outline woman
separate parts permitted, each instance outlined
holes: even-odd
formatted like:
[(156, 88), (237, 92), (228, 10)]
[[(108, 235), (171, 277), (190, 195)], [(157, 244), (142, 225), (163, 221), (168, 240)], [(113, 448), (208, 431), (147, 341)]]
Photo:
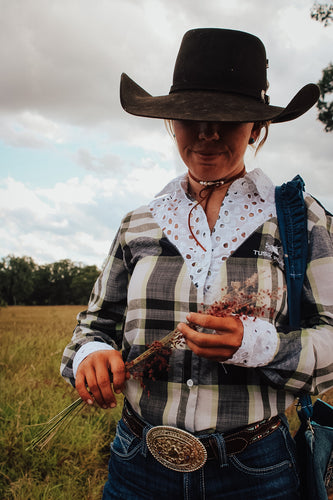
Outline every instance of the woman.
[[(285, 108), (268, 105), (265, 48), (257, 37), (243, 32), (220, 29), (195, 29), (185, 34), (178, 54), (170, 95), (153, 98), (126, 75), (122, 75), (121, 100), (123, 108), (134, 115), (168, 119), (187, 173), (172, 182), (148, 205), (133, 211), (123, 219), (103, 270), (93, 290), (87, 311), (80, 314), (73, 338), (64, 353), (62, 372), (88, 404), (95, 402), (103, 408), (116, 407), (115, 393), (125, 394), (124, 410), (111, 450), (109, 474), (103, 498), (141, 499), (164, 498), (299, 499), (299, 483), (295, 462), (295, 449), (283, 413), (301, 390), (316, 393), (332, 385), (330, 353), (333, 345), (332, 314), (332, 287), (327, 266), (333, 266), (333, 253), (329, 228), (331, 223), (324, 211), (310, 196), (306, 195), (310, 247), (302, 303), (302, 328), (290, 331), (288, 324), (286, 281), (274, 199), (274, 185), (260, 169), (246, 173), (244, 157), (247, 146), (259, 142), (263, 128), (267, 137), (268, 124), (292, 120), (307, 111), (318, 99), (318, 88), (312, 84), (305, 86)], [(140, 377), (131, 376), (125, 365), (175, 328), (183, 335), (187, 347), (169, 352), (146, 364)]]

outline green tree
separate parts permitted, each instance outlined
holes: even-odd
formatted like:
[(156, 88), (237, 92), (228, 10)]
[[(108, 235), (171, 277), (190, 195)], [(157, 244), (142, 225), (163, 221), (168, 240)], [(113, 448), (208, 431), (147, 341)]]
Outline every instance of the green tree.
[(32, 294), (31, 303), (35, 305), (50, 305), (50, 292), (51, 282), (52, 264), (47, 264), (45, 265), (41, 265), (36, 268), (33, 277), (34, 289)]
[(71, 295), (71, 283), (76, 271), (74, 263), (67, 259), (66, 259), (50, 264), (50, 274), (49, 281), (50, 279), (49, 298), (49, 304), (54, 305), (58, 305), (71, 304), (73, 303)]
[(76, 304), (87, 304), (92, 288), (100, 272), (95, 264), (90, 266), (77, 267), (72, 279), (71, 286), (71, 295), (72, 301)]
[[(333, 67), (331, 62), (323, 71), (322, 78), (318, 83), (320, 90), (320, 97), (317, 103), (317, 107), (319, 111), (318, 115), (318, 119), (325, 125), (324, 129), (327, 133), (333, 130), (333, 101), (329, 99), (333, 90)], [(311, 17), (320, 22), (326, 27), (333, 22), (333, 4), (323, 4), (315, 3), (311, 9)]]
[(327, 96), (332, 94), (333, 90), (333, 66), (331, 62), (322, 72), (322, 79), (318, 83), (320, 90), (320, 97), (318, 101), (317, 106), (319, 111), (318, 118), (321, 122), (325, 124), (324, 128), (327, 133), (333, 130), (333, 101), (328, 101)]
[(38, 265), (29, 257), (17, 257), (9, 255), (0, 261), (0, 305), (53, 305), (76, 304), (87, 304), (89, 297), (94, 283), (100, 272), (95, 265), (85, 266), (82, 264), (75, 264), (67, 259), (58, 261), (50, 264)]
[(320, 4), (316, 2), (312, 7), (311, 10), (311, 18), (323, 23), (325, 27), (329, 25), (333, 20), (333, 4)]
[(36, 268), (36, 265), (32, 258), (24, 256), (25, 257), (17, 257), (10, 255), (4, 258), (0, 264), (0, 288), (2, 301), (10, 305), (30, 303), (34, 288), (33, 275)]

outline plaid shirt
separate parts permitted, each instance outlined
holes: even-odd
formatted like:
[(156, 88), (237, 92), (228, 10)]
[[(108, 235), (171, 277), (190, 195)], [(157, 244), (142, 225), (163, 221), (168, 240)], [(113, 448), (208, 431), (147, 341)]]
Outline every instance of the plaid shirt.
[[(314, 199), (307, 194), (309, 250), (307, 272), (304, 284), (302, 310), (302, 329), (289, 332), (283, 262), (266, 249), (281, 247), (277, 218), (273, 216), (260, 225), (229, 257), (221, 268), (223, 290), (230, 291), (234, 282), (245, 282), (257, 276), (252, 296), (253, 303), (262, 311), (262, 318), (275, 326), (279, 337), (278, 348), (272, 360), (265, 366), (254, 368), (214, 362), (198, 357), (189, 349), (174, 349), (169, 360), (169, 369), (158, 372), (155, 380), (144, 379), (143, 387), (140, 381), (132, 378), (126, 383), (125, 395), (136, 412), (153, 425), (172, 425), (192, 432), (215, 430), (222, 432), (281, 413), (292, 403), (296, 394), (303, 390), (315, 394), (331, 388), (333, 376), (332, 352), (333, 342), (333, 293), (332, 280), (333, 260), (332, 237), (332, 220)], [(78, 323), (71, 342), (64, 351), (61, 370), (63, 376), (74, 385), (73, 360), (77, 351), (85, 344), (92, 341), (101, 342), (123, 351), (124, 360), (130, 361), (144, 351), (147, 345), (161, 338), (176, 327), (179, 322), (185, 322), (188, 311), (203, 311), (202, 292), (191, 279), (184, 259), (157, 223), (148, 207), (141, 207), (127, 215), (123, 220), (101, 274), (94, 287), (87, 310), (79, 314)]]

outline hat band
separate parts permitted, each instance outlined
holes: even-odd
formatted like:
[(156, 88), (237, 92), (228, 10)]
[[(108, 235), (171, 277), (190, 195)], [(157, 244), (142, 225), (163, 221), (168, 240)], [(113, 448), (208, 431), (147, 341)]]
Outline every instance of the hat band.
[(181, 84), (177, 84), (171, 86), (169, 93), (170, 94), (185, 92), (215, 92), (231, 94), (240, 95), (252, 98), (265, 104), (270, 104), (270, 99), (263, 88), (261, 91), (255, 90), (251, 92), (247, 89), (238, 89), (236, 92), (234, 88), (221, 87), (211, 88), (203, 88), (201, 84), (191, 84), (191, 87), (185, 86)]

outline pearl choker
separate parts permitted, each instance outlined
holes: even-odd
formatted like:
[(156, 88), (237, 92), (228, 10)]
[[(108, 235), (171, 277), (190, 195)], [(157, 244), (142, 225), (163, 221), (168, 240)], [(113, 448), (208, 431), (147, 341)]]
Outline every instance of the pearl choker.
[[(217, 180), (209, 181), (205, 181), (193, 179), (195, 180), (203, 186), (211, 186), (213, 185), (217, 187), (217, 186), (222, 185), (226, 182), (225, 181), (221, 179)], [(192, 176), (191, 176), (192, 178), (194, 177)]]

